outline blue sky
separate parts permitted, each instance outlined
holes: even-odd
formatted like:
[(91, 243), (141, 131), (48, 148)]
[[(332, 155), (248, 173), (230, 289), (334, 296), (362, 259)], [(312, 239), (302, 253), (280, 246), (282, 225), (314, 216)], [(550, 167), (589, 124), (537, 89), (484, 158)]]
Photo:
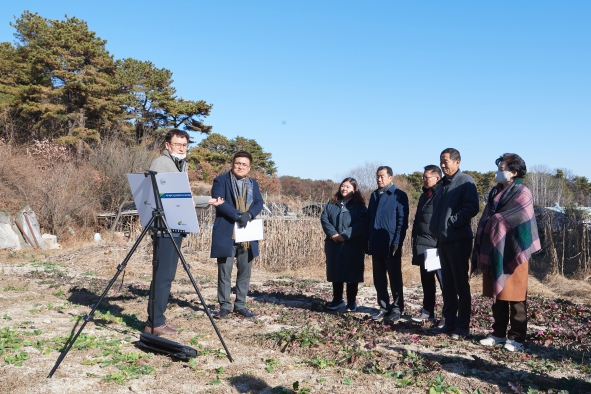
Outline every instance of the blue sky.
[(171, 70), (180, 97), (214, 103), (212, 114), (206, 121), (216, 132), (232, 138), (238, 135), (257, 140), (265, 150), (272, 153), (280, 174), (316, 179), (335, 179), (367, 161), (388, 164), (398, 173), (420, 172), (425, 164), (437, 164), (440, 151), (450, 146), (459, 149), (462, 155), (461, 168), (480, 171), (494, 170), (494, 160), (505, 151), (521, 154), (527, 164), (570, 169), (573, 174), (591, 177), (591, 167), (586, 162), (591, 146), (591, 2), (435, 1), (173, 1), (24, 1), (4, 2), (0, 16), (0, 41), (13, 41), (12, 17), (28, 9), (52, 20), (73, 15), (88, 22), (89, 28), (108, 41), (107, 48), (116, 58), (134, 57)]

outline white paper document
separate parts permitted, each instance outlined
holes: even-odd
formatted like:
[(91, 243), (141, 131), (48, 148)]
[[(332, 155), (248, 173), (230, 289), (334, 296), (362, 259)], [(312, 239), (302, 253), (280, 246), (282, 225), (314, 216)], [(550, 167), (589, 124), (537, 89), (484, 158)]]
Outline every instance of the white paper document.
[(243, 228), (239, 228), (236, 222), (234, 227), (235, 243), (250, 241), (261, 240), (263, 239), (263, 219), (255, 219), (247, 223), (248, 224)]
[(430, 272), (441, 268), (440, 263), (438, 251), (438, 249), (427, 249), (424, 251), (425, 261), (425, 269)]
[[(176, 173), (159, 173), (155, 175), (163, 208), (166, 221), (171, 230), (178, 232), (199, 233), (199, 226), (194, 206), (187, 174), (186, 172), (180, 172)], [(142, 226), (146, 226), (149, 222), (152, 216), (152, 211), (156, 206), (152, 189), (151, 177), (147, 177), (142, 174), (127, 174), (132, 193)]]

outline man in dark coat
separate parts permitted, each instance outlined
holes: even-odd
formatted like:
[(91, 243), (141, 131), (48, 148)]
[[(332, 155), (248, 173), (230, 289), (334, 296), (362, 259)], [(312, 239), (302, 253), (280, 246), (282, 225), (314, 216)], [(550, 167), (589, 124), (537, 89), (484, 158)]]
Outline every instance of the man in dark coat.
[[(377, 170), (376, 177), (378, 188), (371, 195), (368, 209), (369, 217), (369, 229), (368, 254), (372, 256), (373, 279), (376, 290), (379, 310), (371, 316), (373, 320), (379, 320), (385, 317), (393, 321), (398, 320), (404, 310), (403, 285), (401, 267), (402, 248), (408, 226), (409, 207), (407, 194), (393, 185), (393, 170), (387, 166), (380, 166)], [(393, 300), (391, 305), (388, 291), (388, 277), (390, 281)]]
[[(420, 274), (423, 293), (423, 305), (421, 314), (412, 318), (414, 322), (436, 321), (434, 312), (436, 297), (436, 290), (435, 279), (436, 277), (442, 289), (442, 284), (441, 269), (430, 271), (425, 270), (425, 257), (424, 252), (428, 249), (435, 249), (437, 246), (437, 241), (429, 229), (429, 225), (433, 212), (433, 196), (436, 191), (442, 175), (440, 168), (435, 165), (429, 165), (424, 167), (423, 180), (423, 192), (419, 199), (416, 213), (412, 229), (412, 249), (413, 253), (412, 264), (420, 266)], [(439, 325), (443, 327), (444, 318)]]
[[(164, 314), (166, 310), (171, 288), (171, 284), (175, 276), (179, 257), (167, 234), (157, 233), (156, 238), (156, 247), (154, 251), (158, 263), (155, 269), (154, 279), (150, 286), (155, 286), (154, 316), (151, 316), (152, 291), (150, 293), (148, 307), (148, 321), (145, 328), (145, 332), (151, 332), (151, 327), (154, 323), (154, 335), (173, 335), (178, 334), (177, 327), (165, 318)], [(175, 129), (168, 131), (165, 137), (165, 149), (160, 156), (152, 161), (149, 170), (161, 173), (172, 172), (187, 172), (187, 164), (185, 160), (187, 148), (190, 138), (186, 131)], [(182, 240), (181, 233), (173, 233), (173, 238), (180, 250)]]
[(237, 152), (233, 158), (231, 171), (215, 178), (212, 187), (210, 204), (216, 207), (216, 215), (212, 235), (211, 258), (217, 258), (218, 268), (218, 301), (221, 307), (216, 317), (221, 318), (226, 317), (232, 309), (232, 305), (230, 297), (231, 289), (231, 275), (235, 256), (237, 264), (236, 297), (233, 307), (234, 312), (247, 318), (256, 316), (246, 309), (245, 303), (250, 281), (252, 261), (258, 254), (258, 241), (253, 241), (238, 243), (234, 242), (234, 228), (235, 222), (239, 227), (243, 227), (260, 213), (263, 207), (263, 201), (257, 181), (248, 177), (253, 156), (246, 152)]
[(443, 150), (440, 156), (440, 163), (444, 176), (434, 196), (433, 206), (434, 210), (430, 225), (430, 230), (438, 241), (438, 248), (443, 280), (443, 316), (445, 320), (445, 325), (437, 329), (437, 333), (451, 334), (453, 338), (465, 337), (469, 335), (469, 329), (471, 309), (471, 298), (469, 280), (469, 262), (473, 245), (473, 232), (471, 226), (471, 219), (479, 212), (479, 203), (478, 194), (475, 183), (472, 177), (461, 172), (459, 168), (461, 157), (459, 151), (453, 148)]

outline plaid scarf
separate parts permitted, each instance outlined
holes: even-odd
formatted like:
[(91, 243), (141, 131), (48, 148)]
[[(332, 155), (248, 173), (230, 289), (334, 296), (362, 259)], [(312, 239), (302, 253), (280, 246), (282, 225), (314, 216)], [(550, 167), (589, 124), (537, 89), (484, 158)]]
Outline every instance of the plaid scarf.
[[(253, 200), (253, 181), (248, 177), (242, 178), (242, 188), (239, 188), (237, 179), (234, 174), (230, 170), (230, 175), (232, 188), (232, 192), (235, 202), (235, 208), (240, 212), (247, 212)], [(249, 249), (249, 242), (243, 242), (242, 245), (245, 249)], [(235, 238), (234, 233), (232, 238)]]
[(519, 178), (500, 192), (498, 186), (491, 191), (487, 204), (478, 226), (472, 260), (482, 272), (490, 275), (494, 281), (493, 292), (493, 301), (503, 289), (507, 279), (519, 265), (528, 261), (533, 253), (537, 252), (541, 247), (533, 206), (533, 198), (529, 189), (523, 185), (522, 180)]

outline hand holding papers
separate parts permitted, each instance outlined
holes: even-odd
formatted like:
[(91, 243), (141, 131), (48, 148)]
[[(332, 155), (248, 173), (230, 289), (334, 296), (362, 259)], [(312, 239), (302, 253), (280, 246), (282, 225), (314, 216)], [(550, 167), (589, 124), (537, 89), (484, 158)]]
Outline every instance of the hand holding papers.
[(235, 242), (237, 243), (250, 241), (261, 240), (263, 239), (263, 219), (256, 219), (247, 223), (246, 227), (240, 228), (237, 223), (234, 224), (234, 228)]
[(424, 253), (425, 259), (425, 269), (430, 272), (441, 268), (440, 263), (438, 252), (438, 249), (426, 249)]

